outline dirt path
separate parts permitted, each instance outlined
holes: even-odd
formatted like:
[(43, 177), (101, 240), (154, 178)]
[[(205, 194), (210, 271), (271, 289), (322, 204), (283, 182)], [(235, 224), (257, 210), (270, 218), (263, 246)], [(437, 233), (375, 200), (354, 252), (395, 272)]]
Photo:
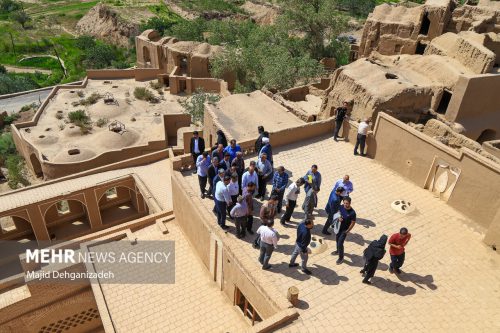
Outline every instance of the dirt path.
[(171, 1), (169, 0), (163, 0), (164, 4), (167, 6), (175, 13), (187, 20), (193, 20), (200, 16), (190, 12), (185, 10), (180, 7)]
[(67, 70), (65, 66), (64, 60), (53, 55), (45, 54), (41, 54), (43, 55), (38, 55), (26, 56), (19, 60), (19, 62), (21, 62), (28, 59), (35, 58), (48, 57), (52, 58), (56, 60), (60, 60), (60, 62), (64, 70), (65, 75), (67, 75)]
[(38, 72), (49, 75), (53, 72), (51, 70), (43, 69), (28, 67), (18, 67), (14, 66), (4, 65), (4, 66), (8, 72), (19, 73), (33, 73)]

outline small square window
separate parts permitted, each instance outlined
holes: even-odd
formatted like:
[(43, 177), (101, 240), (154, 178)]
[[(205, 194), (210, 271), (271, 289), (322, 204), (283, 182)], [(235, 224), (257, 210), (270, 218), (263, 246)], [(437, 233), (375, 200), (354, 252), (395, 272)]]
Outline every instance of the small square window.
[(105, 194), (107, 200), (112, 200), (118, 198), (117, 191), (116, 187), (115, 187), (106, 191)]
[(57, 207), (57, 211), (59, 215), (64, 215), (70, 213), (70, 209), (69, 204), (67, 200), (63, 200), (59, 202), (58, 202), (56, 206)]

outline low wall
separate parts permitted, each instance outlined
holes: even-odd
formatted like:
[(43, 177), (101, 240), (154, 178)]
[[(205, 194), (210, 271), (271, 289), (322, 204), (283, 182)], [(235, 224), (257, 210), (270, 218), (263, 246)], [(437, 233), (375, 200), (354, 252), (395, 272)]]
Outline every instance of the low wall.
[[(373, 136), (368, 143), (370, 148), (369, 153), (376, 160), (420, 186), (425, 187), (436, 157), (445, 161), (450, 165), (461, 170), (458, 180), (447, 202), (453, 208), (474, 220), (478, 225), (491, 232), (491, 228), (498, 228), (497, 223), (491, 222), (498, 218), (500, 203), (500, 166), (489, 160), (465, 148), (457, 151), (437, 141), (384, 113), (380, 113), (375, 124)], [(500, 238), (496, 238), (496, 244), (500, 244)], [(500, 230), (495, 231), (500, 235)]]
[(484, 150), (487, 152), (500, 159), (500, 140), (495, 140), (493, 141), (488, 141), (483, 143), (482, 146), (483, 150)]
[(135, 79), (136, 81), (140, 81), (153, 80), (158, 78), (158, 75), (166, 73), (164, 69), (150, 68), (136, 68), (132, 69), (113, 69), (91, 70), (87, 70), (87, 79), (97, 79), (101, 80), (106, 79)]

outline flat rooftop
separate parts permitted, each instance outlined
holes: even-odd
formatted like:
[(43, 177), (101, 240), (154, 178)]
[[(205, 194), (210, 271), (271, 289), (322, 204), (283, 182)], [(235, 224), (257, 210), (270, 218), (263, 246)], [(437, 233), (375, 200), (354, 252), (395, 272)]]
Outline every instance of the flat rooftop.
[(219, 121), (224, 128), (228, 131), (230, 135), (238, 141), (248, 140), (254, 138), (258, 125), (263, 125), (267, 131), (276, 131), (305, 124), (305, 122), (300, 119), (259, 90), (248, 94), (237, 94), (222, 98), (214, 109)]
[[(208, 272), (174, 220), (166, 224), (169, 234), (162, 234), (154, 224), (134, 232), (138, 242), (156, 240), (168, 240), (175, 241), (175, 283), (171, 284), (99, 284), (106, 304), (99, 304), (99, 310), (106, 306), (117, 332), (137, 332), (141, 331), (154, 332), (241, 332), (251, 327), (243, 316), (227, 297), (222, 293), (212, 281)], [(100, 270), (97, 264), (96, 270)]]
[[(329, 135), (273, 149), (274, 165), (284, 165), (293, 180), (304, 175), (312, 163), (318, 164), (323, 180), (312, 233), (314, 237), (323, 237), (321, 231), (326, 219), (324, 208), (334, 183), (344, 175), (349, 174), (354, 185), (352, 204), (357, 213), (357, 223), (345, 242), (345, 262), (336, 266), (335, 242), (331, 235), (326, 237), (327, 251), (310, 257), (308, 265), (314, 274), (310, 276), (288, 266), (296, 237), (296, 227), (304, 216), (301, 206), (305, 196), (302, 191), (290, 227), (282, 227), (277, 220), (275, 226), (281, 236), (278, 248), (273, 254), (270, 262), (274, 267), (268, 271), (263, 271), (257, 261), (258, 251), (250, 246), (255, 236), (247, 235), (236, 249), (258, 282), (273, 285), (285, 296), (289, 287), (296, 286), (299, 290), (299, 319), (279, 331), (286, 332), (330, 332), (334, 327), (336, 332), (371, 332), (389, 330), (404, 317), (404, 326), (407, 331), (500, 332), (500, 256), (485, 245), (471, 220), (436, 198), (428, 191), (414, 184), (371, 159), (353, 156), (353, 145), (342, 142), (334, 143)], [(406, 249), (406, 259), (401, 276), (388, 273), (389, 253), (381, 261), (371, 286), (363, 284), (359, 271), (364, 264), (362, 253), (369, 243), (384, 234), (391, 235), (405, 225), (413, 236)], [(411, 201), (417, 208), (412, 214), (404, 215), (392, 210), (391, 203), (399, 198)], [(184, 171), (185, 179), (196, 194), (199, 190), (197, 176)], [(228, 219), (229, 231), (227, 237), (234, 237), (235, 225)], [(202, 202), (210, 212), (214, 202), (205, 198)], [(258, 218), (254, 220), (254, 230), (261, 224)], [(262, 202), (256, 201), (259, 208)], [(215, 216), (212, 223), (216, 224)]]
[[(80, 89), (62, 89), (54, 96), (41, 115), (36, 126), (20, 129), (23, 138), (33, 144), (45, 157), (50, 162), (75, 162), (92, 158), (106, 151), (117, 150), (132, 146), (144, 145), (151, 141), (165, 140), (165, 130), (163, 124), (162, 115), (167, 114), (184, 113), (179, 103), (179, 96), (171, 95), (165, 90), (162, 96), (149, 86), (152, 81), (140, 82), (130, 79), (120, 79), (118, 80), (88, 80), (87, 87)], [(82, 109), (89, 116), (92, 123), (92, 130), (87, 134), (82, 134), (79, 126), (69, 122), (68, 113)], [(133, 92), (136, 87), (146, 87), (160, 100), (155, 104), (136, 99)], [(96, 93), (97, 93), (104, 97), (108, 94), (113, 97), (114, 103), (105, 103), (103, 98), (91, 105), (72, 105)], [(108, 124), (116, 120), (125, 125), (125, 131), (118, 133), (108, 130)], [(69, 154), (68, 151), (78, 149), (79, 154)], [(102, 127), (97, 126), (100, 121)]]

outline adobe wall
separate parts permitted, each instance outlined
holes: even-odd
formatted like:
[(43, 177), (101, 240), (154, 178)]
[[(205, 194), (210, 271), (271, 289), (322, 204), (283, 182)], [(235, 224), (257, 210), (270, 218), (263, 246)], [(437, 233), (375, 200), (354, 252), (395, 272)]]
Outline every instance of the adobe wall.
[(496, 140), (492, 141), (488, 141), (483, 143), (482, 146), (483, 150), (495, 156), (500, 159), (500, 140)]
[(176, 114), (167, 114), (163, 116), (163, 121), (165, 128), (165, 138), (172, 137), (177, 137), (177, 133), (179, 128), (185, 127), (189, 127), (191, 124), (191, 115), (187, 114), (180, 113)]
[[(269, 286), (263, 286), (255, 277), (255, 272), (251, 272), (233, 250), (242, 245), (239, 240), (228, 238), (225, 234), (217, 225), (213, 214), (206, 209), (197, 193), (193, 193), (191, 188), (186, 183), (181, 173), (174, 171), (172, 175), (172, 193), (174, 204), (174, 211), (179, 225), (193, 248), (207, 269), (212, 272), (215, 268), (210, 265), (222, 265), (223, 280), (222, 285), (222, 290), (232, 302), (234, 298), (234, 290), (235, 286), (242, 291), (245, 296), (261, 316), (265, 319), (269, 318), (284, 310), (288, 309), (291, 305), (286, 300), (276, 289)], [(222, 253), (222, 263), (218, 263), (209, 257), (217, 254), (210, 250), (214, 247), (210, 242), (217, 242), (219, 249)], [(292, 319), (296, 317), (296, 312), (290, 316), (286, 319)]]
[(157, 79), (159, 75), (164, 73), (164, 69), (150, 68), (137, 68), (133, 69), (111, 69), (91, 70), (87, 70), (87, 79), (96, 79), (100, 80), (109, 79), (128, 79), (133, 78), (137, 81), (144, 81)]
[[(499, 92), (500, 82), (500, 75), (487, 75), (467, 76), (460, 76), (455, 88), (450, 102), (445, 115), (447, 120), (459, 123), (465, 127), (465, 135), (473, 140), (477, 140), (483, 131), (489, 129), (496, 132), (496, 138), (500, 137), (500, 96)], [(495, 138), (489, 138), (490, 141)]]
[[(72, 326), (70, 332), (81, 333), (102, 330), (102, 323), (99, 317), (98, 308), (89, 284), (64, 284), (60, 283), (44, 284), (35, 282), (27, 284), (31, 295), (27, 298), (3, 308), (0, 312), (0, 332), (47, 332), (49, 331), (42, 331), (42, 327), (50, 327), (54, 328), (59, 321), (70, 323), (66, 318), (75, 318), (76, 320), (71, 321)], [(83, 267), (77, 271), (84, 271)]]
[(380, 113), (376, 123), (371, 145), (375, 147), (370, 153), (374, 159), (420, 186), (424, 188), (435, 158), (442, 159), (452, 166), (461, 170), (459, 178), (447, 202), (450, 206), (468, 216), (485, 229), (491, 228), (493, 220), (500, 205), (500, 166), (464, 148), (459, 151), (454, 150), (431, 138), (403, 123), (385, 114)]

